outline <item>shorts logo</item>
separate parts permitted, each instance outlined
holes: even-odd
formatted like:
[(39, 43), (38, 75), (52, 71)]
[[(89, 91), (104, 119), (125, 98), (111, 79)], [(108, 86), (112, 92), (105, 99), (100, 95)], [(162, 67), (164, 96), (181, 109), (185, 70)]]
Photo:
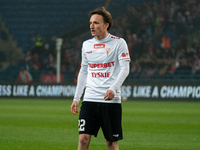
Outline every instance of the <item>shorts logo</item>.
[(94, 44), (94, 49), (100, 49), (105, 48), (105, 44)]
[(107, 48), (105, 49), (107, 56), (108, 56), (110, 49), (111, 48)]
[(113, 134), (114, 137), (119, 137), (119, 134)]

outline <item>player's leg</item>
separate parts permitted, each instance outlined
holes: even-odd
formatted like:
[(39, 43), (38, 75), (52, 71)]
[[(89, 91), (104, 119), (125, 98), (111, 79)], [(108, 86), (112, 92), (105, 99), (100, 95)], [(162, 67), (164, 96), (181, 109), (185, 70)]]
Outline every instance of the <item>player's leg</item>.
[(91, 139), (91, 135), (87, 134), (80, 134), (79, 137), (78, 150), (89, 150), (89, 144)]
[(118, 150), (118, 141), (123, 139), (122, 127), (121, 125), (122, 109), (121, 104), (102, 104), (102, 116), (103, 114), (102, 120), (102, 124), (101, 126), (104, 136), (106, 140), (108, 150)]
[(118, 143), (118, 141), (107, 141), (109, 140), (106, 141), (108, 150), (119, 150)]
[(96, 103), (88, 102), (83, 102), (80, 110), (79, 119), (79, 141), (78, 150), (89, 150), (89, 142), (90, 144), (91, 136), (94, 135), (96, 137), (100, 127), (100, 124), (98, 122), (98, 116), (96, 114), (96, 110), (98, 113), (98, 108)]

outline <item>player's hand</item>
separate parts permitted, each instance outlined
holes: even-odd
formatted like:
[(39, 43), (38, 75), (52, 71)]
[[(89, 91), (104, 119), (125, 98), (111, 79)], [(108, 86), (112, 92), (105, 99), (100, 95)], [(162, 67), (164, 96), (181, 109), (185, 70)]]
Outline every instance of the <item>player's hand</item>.
[(113, 91), (111, 90), (107, 90), (105, 96), (104, 97), (105, 101), (108, 101), (113, 99), (115, 95)]
[(79, 113), (78, 109), (77, 109), (79, 102), (77, 101), (73, 101), (71, 107), (71, 112), (76, 115), (78, 114), (76, 113)]

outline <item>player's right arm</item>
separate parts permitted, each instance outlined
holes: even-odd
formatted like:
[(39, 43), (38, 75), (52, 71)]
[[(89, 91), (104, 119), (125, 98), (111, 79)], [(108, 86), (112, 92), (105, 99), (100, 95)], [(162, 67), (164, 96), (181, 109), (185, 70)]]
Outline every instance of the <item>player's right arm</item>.
[(79, 111), (78, 110), (78, 106), (79, 102), (77, 101), (73, 101), (71, 107), (71, 112), (76, 115)]
[(85, 55), (84, 44), (83, 42), (82, 53), (82, 57), (81, 68), (80, 68), (77, 80), (77, 85), (76, 90), (73, 101), (71, 107), (71, 111), (73, 114), (77, 114), (78, 113), (78, 109), (77, 108), (81, 97), (83, 93), (84, 89), (86, 85), (88, 72), (88, 66), (87, 57)]
[(83, 93), (83, 91), (86, 85), (88, 71), (87, 70), (88, 66), (86, 65), (82, 65), (79, 72), (77, 82), (76, 93), (75, 91), (74, 101), (80, 101), (80, 99)]
[(78, 108), (77, 110), (78, 104), (83, 93), (84, 89), (86, 85), (87, 77), (88, 72), (87, 71), (88, 66), (86, 65), (82, 65), (79, 72), (78, 77), (76, 90), (75, 94), (71, 107), (71, 111), (73, 114), (77, 114), (78, 112)]

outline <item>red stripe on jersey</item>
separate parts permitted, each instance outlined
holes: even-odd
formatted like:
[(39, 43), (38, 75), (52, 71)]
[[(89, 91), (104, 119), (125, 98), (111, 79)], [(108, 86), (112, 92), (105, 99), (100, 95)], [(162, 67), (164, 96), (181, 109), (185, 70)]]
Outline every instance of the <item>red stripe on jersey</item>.
[(87, 66), (89, 65), (85, 65), (81, 64), (81, 66)]
[(124, 59), (120, 59), (119, 61), (124, 60), (130, 60), (130, 58), (122, 58)]

